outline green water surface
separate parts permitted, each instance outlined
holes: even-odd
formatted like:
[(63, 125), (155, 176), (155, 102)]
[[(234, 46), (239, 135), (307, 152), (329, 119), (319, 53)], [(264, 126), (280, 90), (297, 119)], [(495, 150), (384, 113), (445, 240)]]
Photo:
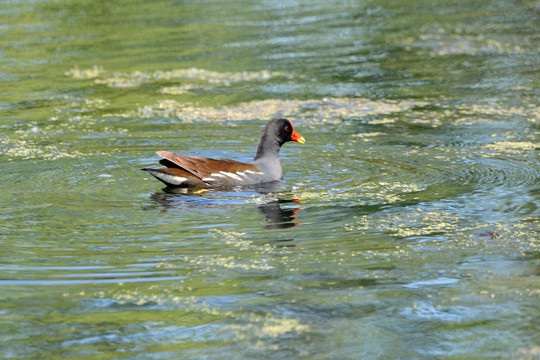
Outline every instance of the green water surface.
[[(0, 3), (0, 359), (537, 359), (540, 355), (540, 265), (539, 260), (540, 170), (538, 138), (540, 113), (539, 1), (181, 1), (9, 0)], [(263, 125), (275, 117), (289, 117), (307, 144), (287, 143), (280, 152), (285, 178), (278, 186), (255, 189), (212, 190), (203, 193), (163, 190), (163, 185), (139, 168), (157, 166), (157, 150), (168, 150), (188, 155), (251, 160)]]

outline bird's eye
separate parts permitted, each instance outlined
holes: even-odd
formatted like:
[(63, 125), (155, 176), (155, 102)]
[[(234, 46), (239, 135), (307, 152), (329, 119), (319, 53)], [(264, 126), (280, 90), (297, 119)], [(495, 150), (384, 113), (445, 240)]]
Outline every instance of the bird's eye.
[(291, 130), (290, 126), (286, 125), (288, 126), (285, 126), (285, 130), (287, 133), (291, 132)]

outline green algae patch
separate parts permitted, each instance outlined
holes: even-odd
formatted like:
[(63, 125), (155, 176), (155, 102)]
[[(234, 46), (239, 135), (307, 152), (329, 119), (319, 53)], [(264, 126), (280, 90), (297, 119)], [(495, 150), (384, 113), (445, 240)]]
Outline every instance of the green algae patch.
[(67, 157), (70, 158), (80, 157), (84, 154), (76, 150), (68, 151), (62, 149), (56, 145), (50, 144), (39, 144), (34, 141), (18, 139), (12, 139), (5, 137), (0, 137), (0, 155), (6, 156), (10, 159), (19, 158), (28, 159), (41, 158), (49, 160), (54, 160)]
[(152, 72), (135, 71), (131, 72), (115, 72), (111, 74), (100, 66), (95, 66), (88, 69), (80, 69), (76, 68), (66, 71), (65, 75), (77, 79), (92, 79), (96, 85), (105, 85), (112, 88), (134, 88), (147, 83), (156, 82), (185, 81), (190, 82), (191, 90), (201, 90), (206, 86), (196, 84), (206, 84), (210, 86), (218, 86), (225, 87), (230, 86), (236, 83), (247, 82), (261, 82), (268, 81), (275, 78), (287, 79), (302, 78), (298, 76), (284, 72), (264, 70), (258, 71), (226, 72), (213, 71), (199, 68), (177, 69), (167, 71), (159, 70)]
[(123, 113), (112, 113), (105, 116), (130, 118), (134, 117), (147, 118), (170, 118), (185, 122), (208, 121), (243, 121), (256, 119), (267, 120), (278, 117), (290, 117), (302, 120), (307, 123), (316, 124), (335, 123), (347, 119), (356, 119), (364, 117), (397, 113), (405, 111), (421, 104), (420, 102), (410, 100), (394, 101), (378, 101), (362, 98), (329, 98), (317, 100), (282, 100), (278, 99), (258, 100), (238, 104), (233, 106), (215, 107), (201, 107), (188, 103), (183, 103), (176, 100), (161, 100), (156, 104), (143, 107), (135, 111), (130, 111)]
[(510, 154), (519, 155), (521, 154), (535, 151), (538, 147), (538, 145), (534, 143), (530, 142), (518, 141), (500, 141), (492, 143), (486, 145), (485, 149), (493, 153), (500, 154)]

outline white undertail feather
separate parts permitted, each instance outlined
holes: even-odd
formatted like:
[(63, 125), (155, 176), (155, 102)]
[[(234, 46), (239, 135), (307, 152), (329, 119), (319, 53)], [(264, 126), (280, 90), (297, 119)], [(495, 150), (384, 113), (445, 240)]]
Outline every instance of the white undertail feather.
[(151, 174), (157, 178), (169, 184), (176, 185), (180, 185), (184, 182), (188, 180), (187, 178), (163, 173), (156, 171), (150, 171)]

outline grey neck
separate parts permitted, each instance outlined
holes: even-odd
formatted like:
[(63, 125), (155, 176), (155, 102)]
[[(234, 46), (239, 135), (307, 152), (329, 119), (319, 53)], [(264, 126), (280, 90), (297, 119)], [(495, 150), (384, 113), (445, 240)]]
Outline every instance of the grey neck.
[(255, 158), (251, 163), (261, 170), (267, 176), (273, 180), (280, 180), (282, 177), (282, 170), (279, 158), (279, 151), (282, 145), (277, 137), (273, 136), (268, 136), (268, 134), (264, 134), (261, 138), (259, 142)]
[(266, 133), (260, 138), (259, 142), (254, 160), (255, 161), (262, 159), (279, 159), (279, 152), (282, 144), (280, 142), (278, 138), (274, 136), (270, 136)]

